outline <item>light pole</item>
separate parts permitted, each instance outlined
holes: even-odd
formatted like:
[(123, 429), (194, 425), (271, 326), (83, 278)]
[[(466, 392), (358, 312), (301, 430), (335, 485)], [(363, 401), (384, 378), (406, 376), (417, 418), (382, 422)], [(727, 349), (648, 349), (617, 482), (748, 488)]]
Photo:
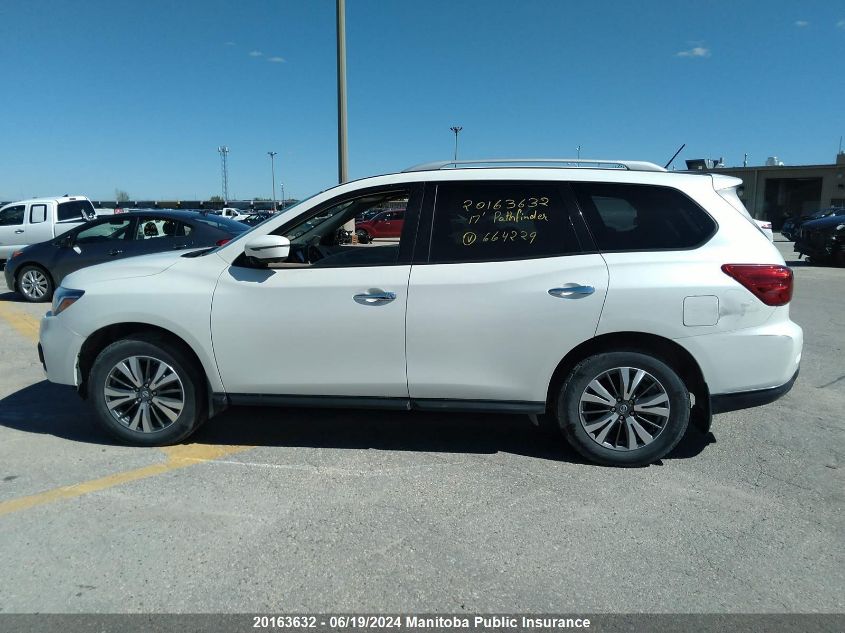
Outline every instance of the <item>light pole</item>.
[(346, 47), (345, 24), (345, 0), (337, 0), (336, 4), (337, 18), (337, 71), (338, 93), (338, 170), (339, 184), (348, 181), (348, 173), (347, 160), (348, 156), (347, 147), (347, 109), (346, 86)]
[(457, 162), (458, 150), (458, 136), (459, 132), (463, 129), (462, 126), (454, 126), (449, 129), (455, 134), (454, 162)]
[(577, 151), (577, 159), (580, 160), (580, 157), (581, 145), (578, 145), (576, 149)]
[(280, 182), (281, 194), (281, 206), (283, 211), (285, 207), (285, 199), (286, 201), (284, 190), (284, 184)]
[(229, 198), (228, 187), (228, 168), (227, 159), (229, 151), (228, 147), (224, 145), (217, 148), (218, 153), (221, 155), (222, 181), (222, 191), (224, 202), (228, 202)]
[(275, 181), (274, 163), (274, 159), (278, 152), (270, 151), (267, 152), (271, 159), (272, 188), (271, 189), (272, 192), (273, 210), (274, 213), (277, 209), (276, 204)]

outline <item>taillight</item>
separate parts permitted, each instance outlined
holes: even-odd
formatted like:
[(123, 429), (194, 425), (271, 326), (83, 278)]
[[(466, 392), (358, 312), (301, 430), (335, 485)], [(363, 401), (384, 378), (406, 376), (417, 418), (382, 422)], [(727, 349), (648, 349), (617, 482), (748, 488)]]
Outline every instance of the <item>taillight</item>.
[(766, 305), (773, 306), (783, 306), (791, 301), (793, 290), (793, 273), (788, 267), (780, 265), (756, 264), (724, 264), (721, 268), (723, 272), (733, 278), (745, 287)]
[(225, 239), (217, 240), (216, 245), (218, 247), (222, 246), (228, 243), (231, 239), (232, 238), (227, 238)]

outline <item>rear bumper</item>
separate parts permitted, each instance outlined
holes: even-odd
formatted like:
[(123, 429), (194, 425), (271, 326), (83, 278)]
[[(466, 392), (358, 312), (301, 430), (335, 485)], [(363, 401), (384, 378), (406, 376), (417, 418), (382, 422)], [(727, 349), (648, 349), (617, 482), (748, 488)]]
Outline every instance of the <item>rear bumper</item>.
[[(777, 389), (789, 382), (800, 366), (803, 344), (803, 332), (799, 325), (780, 315), (777, 320), (755, 327), (725, 332), (714, 333), (674, 340), (687, 350), (698, 363), (710, 393), (714, 396), (728, 395)], [(785, 312), (787, 308), (777, 308)]]
[(761, 406), (772, 403), (790, 391), (798, 377), (799, 372), (797, 369), (791, 379), (782, 385), (770, 388), (741, 392), (711, 395), (710, 401), (712, 414), (724, 413), (737, 410)]

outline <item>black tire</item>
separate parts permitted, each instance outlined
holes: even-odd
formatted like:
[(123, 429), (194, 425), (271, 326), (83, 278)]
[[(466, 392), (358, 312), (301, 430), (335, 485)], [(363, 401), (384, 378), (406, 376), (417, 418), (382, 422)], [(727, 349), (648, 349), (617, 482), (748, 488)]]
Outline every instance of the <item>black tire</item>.
[[(43, 268), (37, 265), (25, 265), (17, 274), (16, 284), (18, 292), (23, 296), (26, 301), (34, 303), (48, 302), (52, 299), (54, 288), (54, 283), (49, 273)], [(36, 290), (33, 281), (33, 277), (38, 279), (38, 290)]]
[[(604, 465), (630, 467), (649, 465), (667, 455), (677, 444), (686, 432), (690, 416), (690, 393), (678, 375), (667, 363), (645, 353), (630, 351), (619, 351), (599, 354), (588, 358), (576, 365), (561, 387), (557, 402), (558, 422), (565, 437), (575, 450), (588, 460)], [(638, 402), (642, 403), (666, 396), (668, 401), (668, 413), (655, 415), (639, 412), (631, 414), (639, 430), (616, 418), (604, 426), (599, 426), (601, 420), (627, 410), (635, 399), (615, 403), (616, 408), (603, 410), (604, 405), (585, 403), (585, 417), (596, 416), (582, 422), (581, 398), (591, 383), (600, 377), (605, 385), (617, 375), (617, 384), (621, 384), (621, 375), (616, 368), (631, 368), (645, 371), (639, 387), (645, 395)], [(647, 442), (640, 434), (640, 429), (650, 431), (653, 439)], [(598, 439), (607, 426), (608, 430), (601, 445)], [(591, 423), (595, 428), (592, 435), (586, 429)], [(629, 450), (631, 436), (636, 447)], [(634, 377), (625, 369), (629, 379)], [(589, 407), (595, 407), (595, 411), (589, 411)], [(655, 422), (663, 422), (659, 427)]]
[[(198, 429), (207, 420), (206, 392), (205, 381), (200, 369), (179, 346), (160, 336), (139, 334), (113, 343), (100, 352), (93, 365), (88, 378), (88, 397), (96, 410), (98, 423), (108, 433), (122, 442), (142, 446), (163, 446), (179, 443)], [(120, 362), (133, 357), (140, 358), (140, 374), (146, 377), (146, 384), (153, 384), (149, 376), (156, 366), (150, 360), (168, 365), (171, 371), (177, 375), (179, 392), (174, 398), (172, 393), (164, 394), (165, 387), (161, 387), (162, 393), (173, 400), (182, 397), (183, 403), (174, 421), (159, 413), (165, 409), (149, 400), (147, 419), (152, 430), (144, 431), (141, 423), (135, 421), (138, 431), (129, 427), (139, 406), (128, 400), (126, 405), (116, 406), (114, 416), (106, 401), (105, 387), (108, 380), (111, 387), (116, 383), (108, 377)], [(155, 391), (144, 388), (142, 380), (139, 395), (152, 398)], [(117, 377), (125, 380), (127, 386), (131, 386), (127, 375), (116, 373)], [(157, 429), (156, 418), (167, 425)], [(123, 422), (117, 418), (122, 414)]]

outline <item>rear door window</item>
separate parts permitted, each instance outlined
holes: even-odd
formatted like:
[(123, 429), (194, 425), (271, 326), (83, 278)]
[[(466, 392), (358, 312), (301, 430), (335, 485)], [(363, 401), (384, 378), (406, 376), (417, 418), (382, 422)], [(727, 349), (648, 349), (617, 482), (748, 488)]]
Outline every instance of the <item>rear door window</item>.
[(670, 187), (617, 183), (572, 183), (573, 188), (590, 230), (600, 251), (677, 250), (694, 248), (706, 242), (714, 234), (717, 224), (701, 207), (680, 191)]
[(143, 217), (139, 219), (136, 237), (138, 240), (173, 237), (181, 237), (189, 235), (192, 228), (181, 222), (169, 218), (151, 217)]
[(437, 190), (429, 261), (433, 263), (446, 263), (513, 260), (567, 255), (580, 252), (580, 245), (571, 221), (570, 211), (562, 196), (559, 183), (533, 182), (475, 182), (440, 183)]
[(30, 224), (43, 223), (46, 219), (46, 204), (32, 204), (30, 208)]

